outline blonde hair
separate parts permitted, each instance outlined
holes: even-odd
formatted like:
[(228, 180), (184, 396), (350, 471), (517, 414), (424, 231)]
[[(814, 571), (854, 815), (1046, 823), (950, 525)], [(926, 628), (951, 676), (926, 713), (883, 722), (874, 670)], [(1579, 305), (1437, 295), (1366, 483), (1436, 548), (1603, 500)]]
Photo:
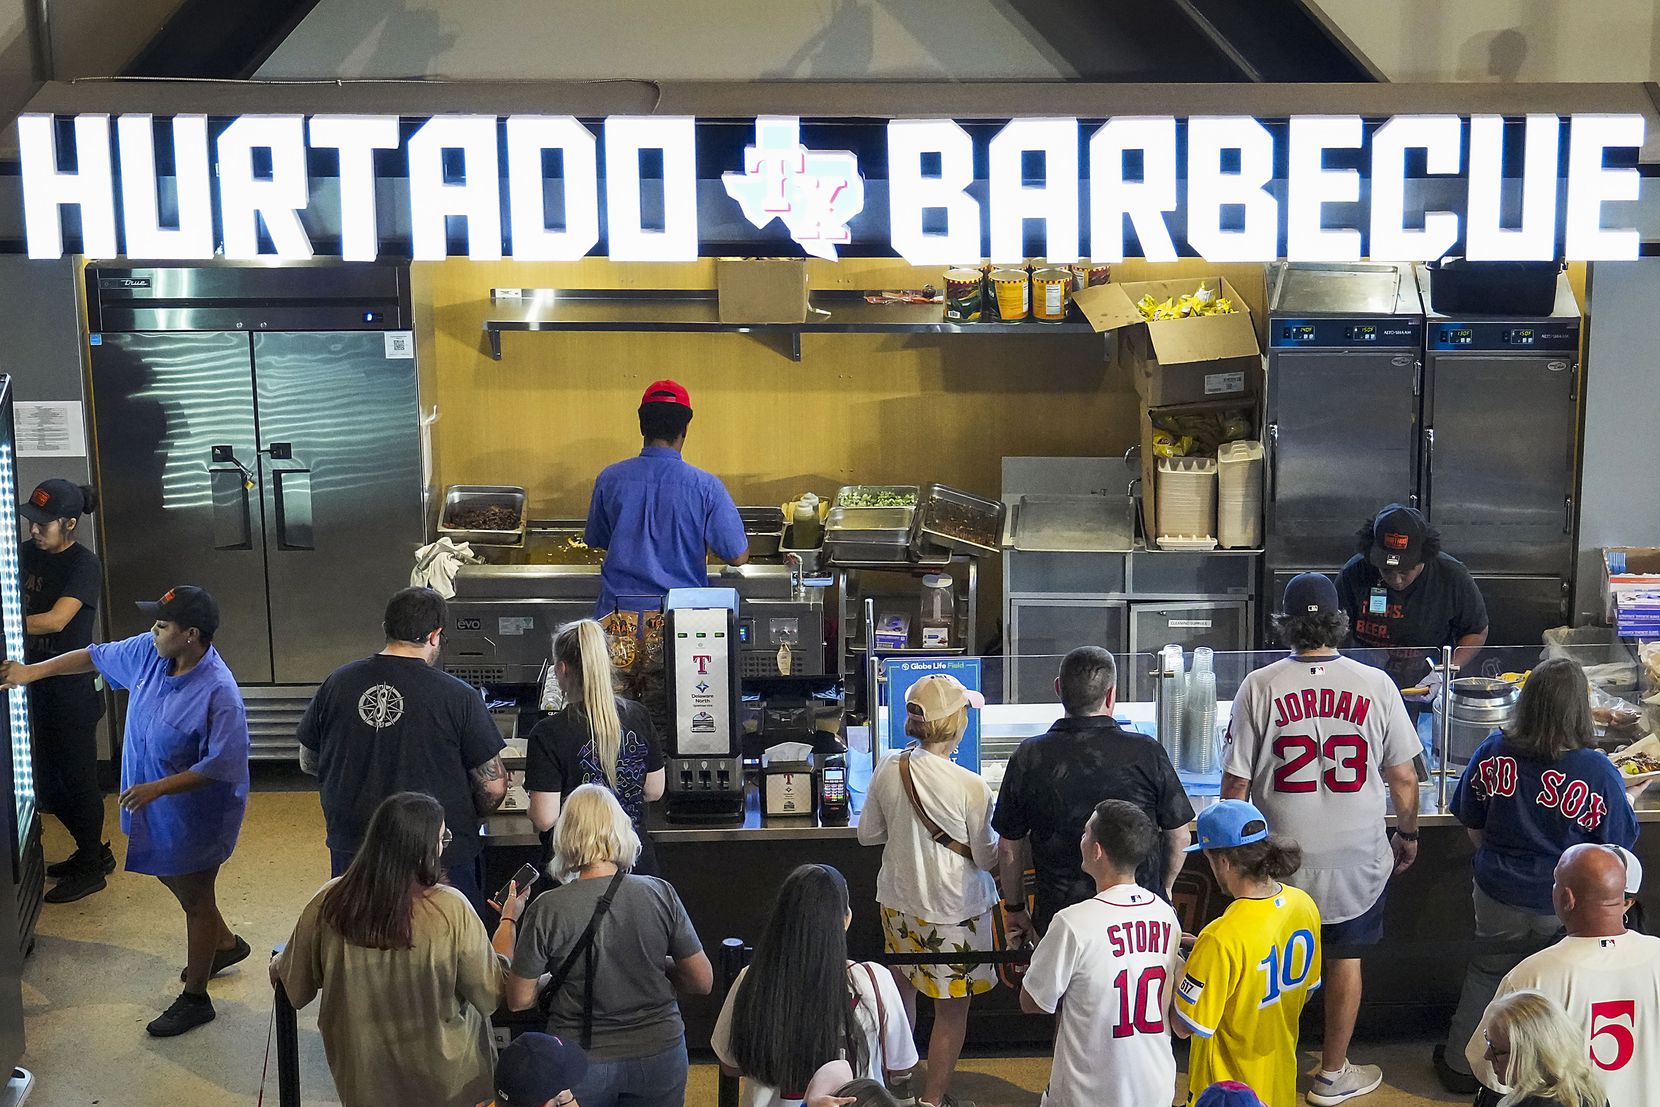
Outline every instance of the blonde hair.
[(906, 735), (915, 739), (924, 745), (946, 745), (960, 740), (966, 730), (968, 719), (968, 708), (966, 704), (952, 714), (929, 722), (914, 714), (907, 714), (905, 729)]
[(555, 879), (566, 880), (583, 868), (599, 863), (610, 862), (625, 870), (634, 868), (641, 850), (641, 843), (630, 819), (613, 792), (597, 784), (585, 784), (576, 788), (562, 807), (552, 832), (553, 859), (548, 871)]
[(1557, 1003), (1537, 990), (1521, 990), (1501, 997), (1492, 1004), (1489, 1027), (1504, 1026), (1510, 1039), (1509, 1060), (1503, 1080), (1512, 1090), (1499, 1101), (1501, 1107), (1514, 1107), (1535, 1096), (1568, 1107), (1603, 1107), (1607, 1098), (1600, 1078), (1591, 1065), (1584, 1028), (1575, 1023)]
[(554, 661), (563, 663), (578, 679), (565, 691), (569, 702), (579, 710), (586, 720), (597, 759), (609, 784), (615, 789), (618, 782), (617, 764), (621, 745), (621, 726), (612, 677), (612, 666), (607, 638), (601, 625), (593, 619), (584, 619), (562, 625), (553, 638)]

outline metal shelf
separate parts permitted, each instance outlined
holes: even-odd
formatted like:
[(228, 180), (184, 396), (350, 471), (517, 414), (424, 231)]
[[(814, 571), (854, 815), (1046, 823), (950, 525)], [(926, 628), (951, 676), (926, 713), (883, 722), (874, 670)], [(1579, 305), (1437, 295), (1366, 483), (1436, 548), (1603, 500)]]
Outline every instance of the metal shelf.
[(1052, 324), (1029, 320), (1020, 322), (958, 322), (945, 319), (943, 304), (870, 304), (859, 292), (822, 292), (812, 298), (810, 319), (804, 323), (738, 324), (720, 320), (716, 294), (708, 291), (572, 290), (527, 290), (525, 300), (496, 299), (482, 325), (493, 359), (502, 359), (501, 336), (508, 332), (569, 331), (751, 333), (787, 339), (790, 359), (800, 361), (802, 333), (1013, 334), (1094, 334), (1093, 328), (1081, 320)]

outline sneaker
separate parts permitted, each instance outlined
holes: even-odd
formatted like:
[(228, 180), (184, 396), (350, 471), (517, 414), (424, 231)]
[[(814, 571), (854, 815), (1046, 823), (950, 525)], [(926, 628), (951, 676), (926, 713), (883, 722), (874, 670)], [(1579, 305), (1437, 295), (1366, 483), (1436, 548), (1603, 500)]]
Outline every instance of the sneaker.
[(1444, 1089), (1451, 1093), (1461, 1095), (1474, 1095), (1480, 1088), (1480, 1082), (1471, 1074), (1454, 1069), (1446, 1059), (1446, 1048), (1444, 1044), (1434, 1046), (1432, 1061), (1437, 1076)]
[(95, 868), (80, 868), (63, 875), (62, 879), (44, 894), (44, 902), (51, 904), (64, 904), (79, 900), (106, 888), (107, 882), (104, 874)]
[(196, 996), (184, 991), (164, 1012), (147, 1025), (147, 1032), (155, 1038), (177, 1036), (215, 1019), (216, 1013), (210, 998), (206, 995)]
[(1382, 1071), (1378, 1066), (1349, 1064), (1340, 1075), (1334, 1078), (1317, 1073), (1306, 1097), (1307, 1102), (1318, 1107), (1334, 1107), (1351, 1099), (1373, 1092), (1382, 1084)]
[[(84, 851), (77, 850), (64, 860), (47, 866), (45, 871), (47, 876), (55, 878), (65, 877), (80, 869), (85, 861)], [(100, 848), (98, 859), (102, 874), (107, 875), (113, 872), (116, 866), (116, 861), (110, 844), (106, 842)]]
[[(251, 947), (240, 935), (236, 935), (233, 948), (216, 951), (214, 956), (210, 973), (210, 978), (219, 974), (248, 957), (251, 952)], [(185, 979), (188, 969), (181, 969), (180, 976), (181, 983)]]

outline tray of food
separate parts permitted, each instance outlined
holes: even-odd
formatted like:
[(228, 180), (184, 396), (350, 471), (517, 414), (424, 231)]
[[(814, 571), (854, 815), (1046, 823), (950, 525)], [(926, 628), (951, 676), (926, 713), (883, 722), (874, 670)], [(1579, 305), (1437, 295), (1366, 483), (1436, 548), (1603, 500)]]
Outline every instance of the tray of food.
[(1630, 788), (1660, 778), (1660, 739), (1651, 734), (1609, 755), (1610, 759), (1623, 775), (1626, 787)]
[(974, 555), (993, 555), (1000, 551), (1006, 506), (1002, 503), (937, 483), (922, 486), (913, 520), (910, 542), (912, 554), (919, 558), (942, 551), (953, 551)]
[(831, 508), (861, 509), (866, 508), (902, 508), (915, 509), (920, 491), (917, 485), (850, 485), (839, 488)]
[(525, 540), (527, 495), (525, 488), (513, 486), (452, 485), (446, 489), (437, 529), (439, 536), (479, 545), (522, 546)]

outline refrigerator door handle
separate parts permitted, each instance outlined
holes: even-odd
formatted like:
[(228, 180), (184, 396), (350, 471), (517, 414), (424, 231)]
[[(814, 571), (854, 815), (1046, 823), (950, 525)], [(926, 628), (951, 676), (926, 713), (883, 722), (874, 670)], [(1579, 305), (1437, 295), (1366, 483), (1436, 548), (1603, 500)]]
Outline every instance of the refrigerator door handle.
[(1565, 513), (1563, 531), (1564, 535), (1572, 533), (1574, 513), (1574, 499), (1572, 495), (1564, 497)]
[(1427, 509), (1433, 510), (1433, 475), (1435, 432), (1433, 428), (1426, 428), (1424, 432), (1425, 456), (1424, 472), (1421, 492), (1423, 507)]
[(1268, 424), (1267, 431), (1268, 475), (1268, 499), (1270, 503), (1277, 502), (1277, 473), (1279, 426), (1277, 422)]
[(315, 550), (311, 488), (311, 471), (306, 468), (273, 469), (273, 488), (278, 550)]
[(253, 546), (249, 492), (253, 484), (250, 474), (232, 459), (234, 465), (210, 467), (208, 471), (211, 491), (213, 548), (220, 550), (251, 550)]

